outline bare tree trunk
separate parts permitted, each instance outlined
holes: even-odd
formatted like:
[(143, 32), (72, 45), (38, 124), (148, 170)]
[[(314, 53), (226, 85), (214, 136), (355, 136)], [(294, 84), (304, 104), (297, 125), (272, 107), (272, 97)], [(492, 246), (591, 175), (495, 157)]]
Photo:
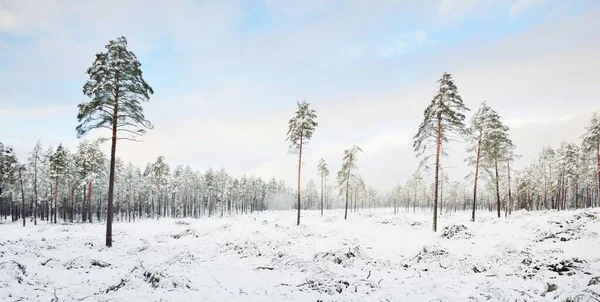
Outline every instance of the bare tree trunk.
[(495, 164), (495, 177), (497, 204), (497, 210), (498, 218), (502, 217), (501, 216), (500, 194), (499, 189), (499, 181), (498, 164), (496, 159)]
[(433, 231), (436, 232), (437, 230), (437, 202), (438, 196), (439, 174), (440, 155), (441, 149), (441, 141), (442, 123), (441, 114), (438, 114), (437, 118), (438, 118), (437, 132), (436, 151), (436, 155), (435, 178), (435, 187), (434, 200), (433, 223)]
[[(111, 154), (109, 181), (107, 216), (106, 241), (106, 247), (112, 247), (112, 232), (113, 210), (114, 187), (115, 177), (115, 168), (116, 154), (117, 134), (118, 110), (119, 92), (118, 85), (115, 92), (113, 115)], [(115, 83), (118, 83), (119, 79), (119, 72), (116, 73)]]
[(346, 181), (346, 190), (345, 195), (346, 200), (345, 205), (345, 213), (344, 218), (346, 221), (347, 217), (348, 210), (349, 196), (349, 189), (350, 177), (350, 173), (348, 173), (348, 177)]
[(596, 206), (600, 206), (600, 141), (596, 143), (597, 163), (597, 192), (596, 199), (597, 197), (597, 202)]
[(88, 201), (88, 215), (89, 223), (92, 223), (92, 208), (93, 184), (93, 180), (90, 180), (88, 184), (88, 197), (87, 195)]
[(22, 198), (22, 208), (21, 210), (23, 223), (23, 227), (25, 227), (26, 223), (25, 212), (25, 200), (23, 183), (22, 174), (22, 168), (20, 167), (18, 168), (19, 172), (20, 186)]
[(302, 155), (302, 148), (303, 138), (302, 133), (303, 135), (303, 129), (301, 129), (300, 139), (299, 152), (298, 173), (298, 178), (297, 209), (297, 225), (301, 224), (300, 223), (301, 200), (301, 175)]
[(473, 223), (475, 220), (476, 205), (477, 193), (478, 176), (479, 172), (480, 155), (481, 147), (482, 135), (482, 131), (480, 130), (477, 149), (476, 164), (475, 176), (474, 183), (473, 197), (472, 218)]
[(54, 211), (54, 222), (56, 225), (57, 221), (58, 203), (58, 189), (59, 179), (58, 174), (55, 179), (55, 194)]
[(34, 192), (34, 200), (35, 206), (34, 204), (35, 209), (34, 214), (34, 225), (37, 225), (37, 219), (38, 205), (38, 201), (37, 182), (37, 152), (35, 156), (34, 167), (34, 188), (33, 186)]
[(512, 203), (511, 186), (511, 177), (510, 170), (511, 172), (510, 166), (510, 162), (507, 163), (508, 171), (508, 196), (509, 200), (508, 213), (511, 214), (512, 214)]

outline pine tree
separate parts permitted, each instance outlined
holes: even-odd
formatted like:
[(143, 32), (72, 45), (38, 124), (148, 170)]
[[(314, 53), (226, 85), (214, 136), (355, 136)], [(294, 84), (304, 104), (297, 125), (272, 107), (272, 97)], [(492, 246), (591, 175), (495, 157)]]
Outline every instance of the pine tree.
[(301, 196), (301, 177), (302, 155), (303, 147), (307, 145), (312, 137), (316, 128), (318, 125), (316, 111), (308, 106), (311, 105), (305, 101), (297, 103), (298, 108), (294, 116), (289, 121), (287, 136), (286, 140), (289, 144), (289, 153), (294, 154), (298, 154), (298, 180), (297, 203), (297, 225), (301, 224), (300, 223)]
[[(142, 77), (141, 65), (133, 52), (127, 49), (128, 44), (125, 37), (120, 37), (115, 40), (111, 40), (106, 46), (107, 51), (98, 53), (91, 67), (87, 71), (90, 78), (83, 87), (83, 93), (92, 100), (78, 105), (79, 111), (77, 117), (79, 124), (76, 129), (79, 138), (94, 129), (104, 128), (112, 131), (111, 140), (111, 154), (108, 196), (106, 243), (107, 248), (112, 246), (112, 219), (115, 177), (116, 144), (117, 140), (124, 139), (134, 140), (145, 133), (146, 129), (151, 129), (153, 125), (145, 118), (141, 104), (148, 101), (154, 92)], [(132, 137), (121, 137), (122, 133), (132, 134)]]
[(475, 166), (473, 196), (472, 215), (471, 220), (475, 222), (475, 218), (477, 195), (477, 188), (481, 156), (481, 148), (482, 142), (486, 139), (490, 129), (490, 119), (491, 115), (495, 114), (495, 111), (484, 102), (482, 102), (481, 106), (472, 118), (471, 123), (467, 131), (467, 141), (469, 144), (467, 151), (470, 155), (466, 160), (468, 164)]
[(340, 194), (345, 191), (345, 213), (344, 218), (346, 221), (348, 212), (349, 196), (350, 186), (353, 174), (352, 172), (357, 168), (358, 153), (363, 150), (355, 144), (352, 148), (344, 150), (344, 154), (341, 167), (337, 174), (337, 179), (340, 190)]
[(503, 124), (498, 114), (494, 112), (494, 114), (490, 114), (488, 133), (482, 143), (481, 147), (483, 163), (487, 171), (491, 174), (495, 187), (497, 203), (497, 214), (500, 219), (501, 216), (500, 185), (499, 167), (499, 163), (506, 162), (509, 160), (509, 156), (515, 147), (509, 137), (509, 127)]
[(594, 113), (590, 122), (590, 126), (586, 127), (586, 131), (583, 137), (583, 146), (586, 151), (590, 153), (594, 153), (596, 158), (596, 188), (597, 192), (596, 194), (597, 200), (596, 205), (600, 207), (600, 115)]
[(422, 156), (427, 150), (435, 148), (435, 154), (426, 156), (421, 163), (425, 164), (431, 156), (435, 156), (434, 206), (433, 219), (433, 230), (437, 232), (437, 208), (439, 179), (440, 157), (443, 152), (443, 147), (449, 140), (451, 134), (462, 134), (466, 131), (464, 123), (465, 117), (464, 112), (469, 110), (464, 104), (456, 86), (450, 74), (445, 72), (442, 77), (438, 80), (439, 88), (430, 104), (424, 111), (424, 118), (419, 127), (417, 133), (414, 137), (414, 142), (413, 147), (418, 156)]
[(323, 158), (321, 158), (317, 166), (318, 172), (321, 178), (321, 216), (323, 216), (324, 200), (324, 185), (325, 179), (329, 174), (330, 173), (328, 169), (327, 164)]

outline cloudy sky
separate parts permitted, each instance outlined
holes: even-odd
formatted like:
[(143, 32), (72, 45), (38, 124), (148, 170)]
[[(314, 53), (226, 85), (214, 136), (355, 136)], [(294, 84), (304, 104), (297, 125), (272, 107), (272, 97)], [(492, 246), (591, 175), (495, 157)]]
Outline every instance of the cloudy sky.
[[(253, 174), (268, 178), (274, 176), (294, 183), (296, 159), (287, 153), (286, 130), (297, 101), (306, 100), (318, 111), (319, 126), (306, 152), (303, 182), (315, 177), (318, 158), (326, 158), (335, 176), (344, 149), (357, 144), (365, 150), (358, 165), (367, 183), (381, 191), (407, 179), (418, 165), (411, 144), (424, 110), (436, 88), (436, 81), (445, 70), (452, 73), (466, 104), (474, 111), (484, 99), (503, 116), (512, 129), (512, 137), (523, 157), (516, 168), (533, 159), (543, 145), (558, 146), (561, 141), (577, 141), (593, 111), (600, 111), (600, 0), (385, 0), (377, 1), (291, 0), (235, 1), (157, 0), (141, 1), (133, 0), (77, 1), (65, 0), (0, 0), (0, 141), (14, 146), (22, 160), (39, 138), (44, 146), (62, 144), (76, 146), (76, 104), (87, 100), (82, 93), (87, 68), (109, 40), (124, 35), (142, 63), (145, 77), (156, 92), (144, 110), (155, 126), (142, 143), (124, 142), (118, 145), (118, 156), (141, 166), (163, 154), (171, 164), (188, 164), (197, 169), (225, 167), (232, 175)], [(461, 178), (469, 171), (463, 167), (464, 146), (455, 146), (446, 162), (453, 177)]]

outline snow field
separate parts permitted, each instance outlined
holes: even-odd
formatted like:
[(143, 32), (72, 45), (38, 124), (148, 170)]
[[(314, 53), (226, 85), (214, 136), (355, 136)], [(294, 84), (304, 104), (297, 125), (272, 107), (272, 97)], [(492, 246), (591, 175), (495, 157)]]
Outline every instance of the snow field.
[(0, 223), (0, 301), (346, 301), (589, 301), (600, 298), (600, 263), (600, 210), (527, 212), (520, 211), (507, 218), (495, 218), (493, 213), (479, 212), (477, 223), (469, 222), (470, 212), (441, 216), (438, 233), (431, 232), (431, 218), (429, 213), (390, 213), (389, 209), (370, 212), (352, 213), (345, 222), (342, 211), (327, 211), (323, 217), (316, 211), (303, 211), (301, 226), (295, 226), (295, 213), (291, 211), (269, 212), (222, 218), (142, 220), (130, 223), (119, 222), (113, 225), (113, 248), (104, 248), (105, 224), (66, 224), (50, 225), (43, 222), (23, 228), (19, 223)]

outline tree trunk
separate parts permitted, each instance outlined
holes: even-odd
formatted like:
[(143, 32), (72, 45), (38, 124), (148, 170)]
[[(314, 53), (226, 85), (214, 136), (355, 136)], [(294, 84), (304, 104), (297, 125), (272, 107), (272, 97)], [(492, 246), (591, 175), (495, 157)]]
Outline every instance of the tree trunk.
[(157, 178), (157, 191), (156, 198), (157, 208), (158, 212), (156, 213), (157, 215), (156, 217), (158, 220), (161, 214), (161, 210), (160, 195), (160, 171)]
[(480, 132), (478, 142), (476, 160), (476, 166), (474, 184), (473, 197), (472, 218), (473, 223), (475, 220), (476, 205), (477, 193), (478, 176), (479, 170), (480, 156), (481, 146), (482, 136), (482, 132), (480, 129)]
[(496, 159), (495, 161), (495, 177), (497, 204), (497, 210), (498, 218), (502, 217), (501, 216), (500, 194), (499, 189), (499, 179), (498, 164)]
[(434, 208), (433, 215), (433, 231), (437, 233), (437, 202), (438, 196), (439, 174), (440, 154), (441, 150), (442, 124), (442, 118), (440, 113), (437, 117), (438, 119), (437, 131), (436, 152), (435, 178)]
[(347, 217), (348, 210), (349, 194), (349, 189), (350, 175), (350, 171), (346, 182), (346, 192), (345, 196), (346, 200), (345, 205), (345, 213), (344, 218), (346, 221)]
[(55, 178), (55, 190), (54, 215), (54, 222), (56, 225), (57, 221), (58, 203), (58, 190), (59, 178), (58, 174)]
[(37, 225), (37, 219), (38, 205), (38, 201), (37, 182), (37, 152), (35, 156), (34, 167), (34, 188), (33, 186), (34, 192), (34, 204), (35, 202), (34, 209), (34, 225)]
[[(110, 167), (109, 180), (108, 201), (107, 212), (106, 243), (106, 247), (112, 247), (112, 231), (113, 209), (114, 188), (115, 176), (116, 147), (117, 141), (117, 132), (118, 112), (119, 92), (118, 85), (115, 92), (115, 98), (114, 102), (112, 131), (111, 146), (111, 154)], [(119, 83), (119, 74), (117, 71), (116, 75), (115, 83)]]
[(23, 223), (23, 227), (25, 227), (26, 223), (25, 212), (25, 200), (23, 183), (22, 174), (22, 169), (20, 168), (18, 168), (19, 172), (20, 186), (22, 198), (22, 208), (21, 210)]
[(90, 179), (89, 183), (88, 184), (88, 212), (89, 210), (88, 215), (89, 223), (92, 223), (92, 208), (93, 184), (93, 180)]
[(302, 156), (303, 130), (304, 129), (300, 129), (301, 131), (300, 138), (299, 153), (298, 174), (298, 178), (297, 209), (297, 225), (301, 224), (300, 223), (300, 219), (301, 201), (301, 172)]
[(596, 198), (597, 196), (597, 202), (596, 206), (600, 206), (600, 141), (598, 141), (596, 145), (597, 161), (597, 193)]
[(511, 188), (511, 184), (510, 163), (511, 162), (507, 163), (508, 171), (508, 200), (509, 198), (508, 213), (511, 214), (512, 214), (512, 201)]

